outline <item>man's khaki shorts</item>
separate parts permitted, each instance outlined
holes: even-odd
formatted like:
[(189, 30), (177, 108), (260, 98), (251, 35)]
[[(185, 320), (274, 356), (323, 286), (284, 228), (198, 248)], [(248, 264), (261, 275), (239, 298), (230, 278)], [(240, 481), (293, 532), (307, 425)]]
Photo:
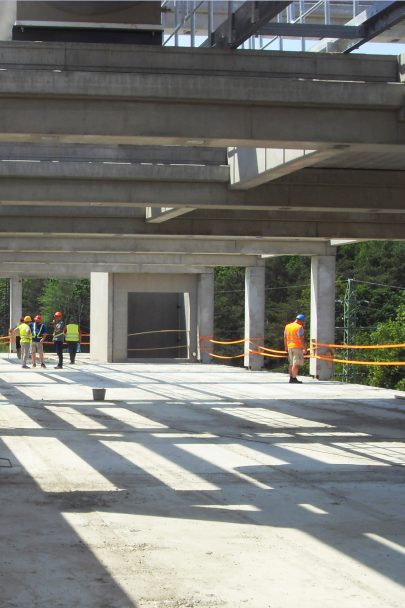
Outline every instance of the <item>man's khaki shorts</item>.
[(39, 342), (32, 342), (31, 345), (31, 353), (35, 353), (42, 354), (43, 352), (43, 343)]
[(289, 362), (291, 366), (303, 366), (304, 364), (304, 356), (303, 349), (301, 348), (289, 348), (288, 351), (288, 356)]

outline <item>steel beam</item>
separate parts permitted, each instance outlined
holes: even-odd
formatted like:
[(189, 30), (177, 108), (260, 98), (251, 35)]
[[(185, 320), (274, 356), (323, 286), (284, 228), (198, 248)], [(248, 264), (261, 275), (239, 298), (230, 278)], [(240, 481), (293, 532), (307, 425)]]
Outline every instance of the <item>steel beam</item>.
[(205, 47), (217, 47), (222, 48), (226, 47), (235, 49), (240, 46), (243, 42), (259, 31), (262, 25), (266, 23), (277, 15), (289, 5), (292, 1), (252, 2), (245, 2), (214, 31), (209, 39), (208, 39), (200, 46)]
[(361, 36), (361, 29), (357, 26), (310, 23), (292, 23), (270, 22), (261, 27), (258, 32), (262, 36), (302, 37), (307, 38), (334, 38), (357, 39)]
[(318, 44), (310, 50), (312, 50), (336, 53), (349, 53), (405, 19), (405, 5), (403, 1), (380, 1), (374, 3), (364, 11), (348, 22), (345, 27), (357, 27), (359, 31), (357, 38), (341, 36), (336, 36), (337, 40)]

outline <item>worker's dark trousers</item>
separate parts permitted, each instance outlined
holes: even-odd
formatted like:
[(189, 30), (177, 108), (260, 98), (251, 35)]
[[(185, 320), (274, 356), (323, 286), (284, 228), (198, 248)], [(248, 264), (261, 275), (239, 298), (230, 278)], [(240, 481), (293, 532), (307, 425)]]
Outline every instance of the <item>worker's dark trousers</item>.
[(55, 350), (58, 356), (59, 361), (58, 364), (61, 368), (63, 365), (63, 349), (64, 343), (61, 341), (55, 341)]
[(67, 341), (67, 346), (70, 357), (70, 361), (71, 363), (75, 363), (75, 359), (77, 351), (78, 346), (78, 342), (71, 341)]
[(21, 345), (20, 340), (21, 340), (20, 336), (16, 336), (16, 351), (18, 359), (21, 359)]

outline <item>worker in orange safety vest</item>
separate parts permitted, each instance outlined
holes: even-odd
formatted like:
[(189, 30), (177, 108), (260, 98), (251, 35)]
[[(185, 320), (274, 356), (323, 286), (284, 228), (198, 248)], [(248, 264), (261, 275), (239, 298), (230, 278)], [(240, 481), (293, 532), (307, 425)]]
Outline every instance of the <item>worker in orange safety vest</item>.
[(285, 350), (288, 351), (290, 383), (297, 383), (301, 384), (302, 382), (297, 378), (300, 367), (302, 367), (304, 363), (304, 356), (306, 352), (304, 338), (304, 330), (305, 316), (302, 314), (298, 314), (294, 322), (287, 324), (284, 331), (284, 338)]

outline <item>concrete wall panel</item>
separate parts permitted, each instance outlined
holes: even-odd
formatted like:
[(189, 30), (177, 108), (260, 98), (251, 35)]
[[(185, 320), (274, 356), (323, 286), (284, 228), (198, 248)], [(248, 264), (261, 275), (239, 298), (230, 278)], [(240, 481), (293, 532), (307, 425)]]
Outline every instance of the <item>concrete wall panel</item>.
[[(114, 321), (113, 344), (113, 358), (115, 362), (127, 360), (128, 312), (128, 293), (141, 292), (139, 293), (152, 292), (171, 293), (175, 292), (189, 294), (185, 299), (186, 317), (186, 329), (190, 329), (190, 353), (196, 352), (197, 312), (197, 276), (176, 274), (165, 275), (159, 274), (121, 274), (114, 276)], [(148, 310), (143, 313), (148, 315)], [(189, 307), (189, 315), (186, 314)]]

